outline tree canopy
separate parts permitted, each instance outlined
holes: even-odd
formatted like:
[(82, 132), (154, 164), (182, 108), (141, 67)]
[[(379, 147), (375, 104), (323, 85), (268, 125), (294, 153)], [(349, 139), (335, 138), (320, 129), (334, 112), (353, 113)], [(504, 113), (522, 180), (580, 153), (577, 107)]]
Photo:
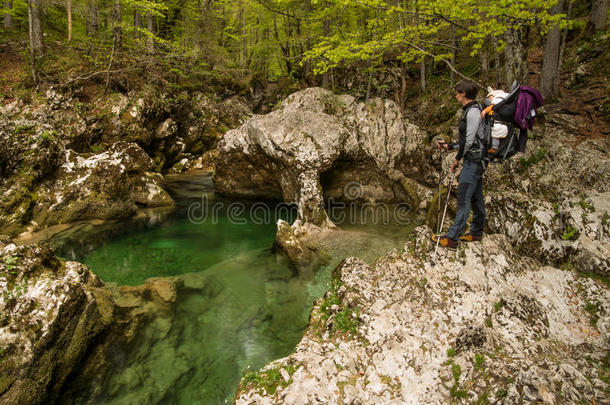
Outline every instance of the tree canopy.
[(523, 61), (532, 30), (540, 37), (556, 26), (563, 27), (566, 23), (566, 13), (553, 9), (558, 0), (498, 0), (491, 2), (479, 0), (191, 0), (4, 0), (1, 13), (5, 15), (2, 35), (28, 34), (28, 8), (39, 2), (45, 42), (60, 41), (65, 44), (68, 40), (87, 48), (90, 59), (99, 68), (110, 66), (115, 55), (135, 58), (145, 55), (177, 74), (198, 70), (211, 71), (228, 68), (244, 69), (270, 80), (286, 77), (317, 83), (335, 69), (360, 69), (365, 72), (377, 70), (389, 62), (401, 67), (403, 75), (421, 65), (423, 78), (429, 70), (425, 65), (440, 64), (458, 76), (465, 77), (469, 74), (456, 65), (456, 57), (482, 57), (485, 63), (494, 58), (496, 64), (503, 62), (507, 80), (520, 77), (519, 60)]

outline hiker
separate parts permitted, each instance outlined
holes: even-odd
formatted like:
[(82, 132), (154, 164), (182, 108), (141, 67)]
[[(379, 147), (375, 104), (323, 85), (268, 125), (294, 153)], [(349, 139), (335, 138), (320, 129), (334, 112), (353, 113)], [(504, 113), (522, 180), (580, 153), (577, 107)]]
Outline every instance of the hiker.
[[(500, 140), (504, 138), (508, 135), (509, 128), (503, 121), (495, 120), (491, 129), (491, 139), (492, 143), (491, 147), (488, 151), (489, 154), (495, 154), (499, 150)], [(493, 106), (497, 105), (509, 95), (502, 90), (495, 90), (488, 86), (488, 94), (486, 97), (486, 105), (489, 105), (481, 113), (481, 118), (484, 119), (487, 114), (492, 110)]]
[[(484, 164), (481, 160), (483, 155), (478, 135), (482, 130), (481, 107), (475, 100), (479, 88), (473, 81), (464, 80), (455, 85), (456, 99), (462, 106), (463, 113), (459, 125), (459, 142), (450, 144), (438, 141), (437, 146), (448, 151), (459, 149), (451, 168), (452, 172), (456, 171), (462, 158), (464, 159), (463, 167), (460, 175), (457, 194), (458, 208), (455, 221), (446, 234), (442, 236), (436, 235), (432, 237), (432, 241), (446, 248), (455, 249), (459, 241), (469, 242), (481, 240), (485, 221), (485, 208), (482, 187), (482, 178), (484, 170)], [(462, 236), (472, 206), (473, 216), (472, 226), (469, 234)]]

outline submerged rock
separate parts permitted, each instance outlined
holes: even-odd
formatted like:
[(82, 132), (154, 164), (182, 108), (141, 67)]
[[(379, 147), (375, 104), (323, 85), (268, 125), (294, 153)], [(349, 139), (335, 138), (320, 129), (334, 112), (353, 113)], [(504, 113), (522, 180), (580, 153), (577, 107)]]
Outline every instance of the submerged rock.
[[(416, 240), (402, 252), (396, 250), (381, 259), (372, 267), (355, 258), (347, 258), (335, 271), (331, 290), (315, 305), (307, 332), (292, 355), (269, 364), (257, 376), (244, 379), (236, 400), (236, 404), (329, 404), (352, 403), (396, 404), (413, 403), (447, 403), (460, 400), (512, 403), (530, 402), (559, 403), (584, 401), (603, 402), (607, 400), (607, 343), (610, 336), (610, 302), (606, 287), (591, 279), (578, 277), (575, 273), (541, 265), (530, 259), (515, 254), (507, 238), (500, 235), (489, 235), (481, 242), (469, 244), (456, 252), (440, 251), (436, 263), (430, 261), (432, 247), (427, 238), (432, 231), (424, 227), (415, 230)], [(279, 372), (290, 377), (282, 381), (271, 377)]]
[(102, 282), (83, 265), (76, 262), (59, 262), (48, 247), (35, 245), (19, 247), (10, 243), (0, 250), (0, 288), (3, 292), (0, 299), (0, 403), (21, 404), (52, 403), (56, 399), (63, 384), (98, 336), (108, 327), (112, 320), (113, 304), (110, 292), (103, 288)]

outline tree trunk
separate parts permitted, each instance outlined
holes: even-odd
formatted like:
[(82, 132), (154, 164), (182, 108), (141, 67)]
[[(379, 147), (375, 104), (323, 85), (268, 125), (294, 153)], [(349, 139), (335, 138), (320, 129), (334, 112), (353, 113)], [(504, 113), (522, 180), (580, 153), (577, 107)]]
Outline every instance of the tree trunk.
[(365, 98), (365, 102), (368, 102), (372, 85), (372, 79), (373, 71), (371, 67), (371, 72), (370, 70), (369, 74), (367, 82), (367, 89)]
[(505, 55), (506, 59), (505, 63), (506, 69), (506, 85), (509, 89), (514, 80), (517, 80), (523, 83), (527, 78), (527, 70), (526, 53), (521, 40), (521, 33), (519, 28), (514, 28), (510, 27), (505, 33)]
[(496, 75), (495, 84), (494, 88), (496, 88), (496, 89), (501, 87), (501, 66), (500, 53), (497, 51), (498, 47), (498, 39), (494, 35), (493, 40), (494, 56), (494, 60)]
[(420, 63), (420, 85), (423, 92), (424, 90), (425, 92), (427, 83), (426, 82), (426, 58), (424, 55)]
[(122, 33), (121, 20), (122, 22), (121, 13), (121, 9), (120, 0), (115, 0), (113, 8), (113, 42), (114, 50), (117, 51), (121, 49), (122, 43)]
[(86, 32), (88, 36), (96, 36), (99, 30), (99, 26), (98, 11), (97, 4), (95, 0), (87, 0), (86, 5), (87, 11)]
[[(325, 18), (323, 22), (323, 33), (324, 37), (328, 37), (330, 34), (330, 22), (328, 18)], [(326, 72), (322, 74), (322, 87), (326, 89), (328, 89), (329, 83), (328, 76), (328, 72)], [(324, 1), (324, 7), (328, 9), (329, 5), (328, 1)], [(368, 83), (369, 88), (370, 88), (371, 77), (369, 75), (369, 85)], [(369, 89), (367, 89), (367, 98), (368, 100)]]
[[(12, 14), (11, 14), (7, 12), (7, 13), (4, 14), (4, 29), (7, 30), (12, 30), (14, 27), (14, 22)], [(12, 10), (12, 0), (5, 0), (4, 3), (4, 8), (7, 10)]]
[(134, 38), (139, 39), (141, 35), (140, 30), (142, 28), (142, 24), (140, 12), (138, 10), (134, 10)]
[(246, 10), (242, 2), (241, 9), (241, 20), (242, 30), (241, 28), (242, 33), (241, 50), (240, 55), (241, 65), (246, 68), (247, 52), (247, 43)]
[[(451, 29), (451, 44), (453, 48), (451, 51), (451, 62), (452, 66), (456, 66), (456, 52), (457, 44), (455, 30), (455, 26), (452, 25)], [(454, 83), (456, 79), (455, 71), (451, 70), (450, 71), (450, 79), (452, 83)]]
[(489, 78), (489, 56), (487, 44), (488, 42), (488, 38), (486, 38), (482, 47), (481, 50), (480, 57), (481, 55), (482, 74), (483, 78), (483, 83), (487, 83)]
[(41, 7), (40, 0), (28, 0), (29, 34), (31, 53), (35, 60), (42, 55), (44, 49), (43, 38), (43, 33), (41, 19)]
[(155, 33), (154, 21), (152, 13), (148, 13), (147, 16), (147, 29), (150, 35), (148, 36), (147, 41), (147, 48), (149, 53), (153, 53), (154, 51), (154, 40), (153, 36)]
[(67, 10), (68, 30), (68, 41), (69, 43), (72, 39), (72, 7), (71, 0), (67, 0), (67, 4), (66, 6)]
[(41, 20), (41, 13), (40, 0), (28, 0), (28, 18), (30, 49), (30, 57), (31, 71), (34, 82), (38, 84), (38, 79), (36, 69), (36, 62), (43, 54), (44, 49), (42, 25)]
[(594, 32), (598, 31), (602, 31), (606, 29), (607, 23), (608, 0), (592, 0), (592, 6), (591, 11), (590, 18), (587, 24), (586, 31), (586, 37), (590, 37)]
[[(548, 32), (545, 45), (542, 70), (540, 80), (540, 91), (544, 99), (550, 99), (558, 96), (558, 80), (557, 76), (561, 62), (559, 57), (561, 41), (561, 33), (559, 23)], [(563, 12), (565, 0), (559, 0), (557, 4), (549, 11), (552, 16)]]
[[(562, 64), (563, 58), (565, 51), (569, 29), (567, 26), (564, 30), (563, 37), (561, 43), (559, 54), (559, 61), (557, 69), (556, 80), (557, 95), (560, 96), (560, 82), (562, 71)], [(566, 17), (566, 21), (570, 21), (572, 8), (573, 3), (572, 0), (567, 0), (568, 4), (568, 9)]]

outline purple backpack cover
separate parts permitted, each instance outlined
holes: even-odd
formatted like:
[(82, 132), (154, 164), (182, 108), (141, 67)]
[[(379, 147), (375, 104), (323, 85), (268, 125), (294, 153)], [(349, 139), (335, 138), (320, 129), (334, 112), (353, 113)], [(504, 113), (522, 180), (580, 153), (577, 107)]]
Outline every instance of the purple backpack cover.
[(528, 86), (524, 86), (520, 86), (517, 102), (515, 116), (515, 123), (518, 128), (520, 128), (519, 141), (519, 148), (521, 152), (525, 151), (527, 140), (527, 129), (532, 129), (535, 122), (535, 116), (531, 116), (531, 111), (536, 109), (543, 105), (543, 99), (540, 93), (535, 89)]

